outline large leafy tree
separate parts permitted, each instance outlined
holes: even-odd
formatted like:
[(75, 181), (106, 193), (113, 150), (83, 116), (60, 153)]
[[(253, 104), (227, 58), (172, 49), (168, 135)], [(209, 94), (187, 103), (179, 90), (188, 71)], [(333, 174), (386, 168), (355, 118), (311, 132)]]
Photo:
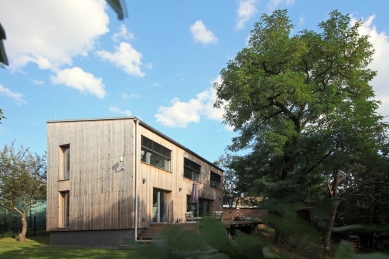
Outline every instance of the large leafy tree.
[(17, 150), (14, 149), (14, 142), (10, 145), (5, 145), (3, 149), (0, 152), (0, 206), (8, 210), (12, 210), (18, 213), (21, 218), (22, 229), (19, 235), (18, 240), (22, 242), (25, 238), (27, 231), (27, 226), (26, 215), (29, 209), (30, 209), (44, 201), (46, 197), (46, 165), (45, 156), (41, 156), (32, 153), (27, 149), (22, 146)]
[[(371, 61), (374, 50), (366, 35), (360, 35), (357, 30), (362, 24), (362, 20), (350, 25), (350, 17), (335, 11), (331, 12), (327, 20), (319, 23), (320, 32), (305, 30), (291, 36), (293, 26), (285, 10), (276, 10), (270, 15), (264, 14), (254, 26), (248, 45), (239, 52), (236, 57), (228, 62), (227, 67), (221, 70), (221, 83), (213, 85), (217, 92), (216, 108), (225, 105), (224, 122), (240, 133), (229, 147), (232, 152), (251, 147), (251, 153), (236, 160), (234, 166), (242, 184), (268, 196), (269, 207), (273, 201), (302, 205), (313, 201), (322, 195), (323, 182), (337, 180), (350, 177), (351, 173), (362, 167), (359, 163), (366, 150), (371, 154), (377, 150), (375, 134), (380, 130), (380, 117), (375, 112), (379, 103), (373, 99), (374, 93), (369, 83), (376, 73), (367, 67)], [(279, 244), (287, 242), (287, 236), (276, 229), (276, 240)]]

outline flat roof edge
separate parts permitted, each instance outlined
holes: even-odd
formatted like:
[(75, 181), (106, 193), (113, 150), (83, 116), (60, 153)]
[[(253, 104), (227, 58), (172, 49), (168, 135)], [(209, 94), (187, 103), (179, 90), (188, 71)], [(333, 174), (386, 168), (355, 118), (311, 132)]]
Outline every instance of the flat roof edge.
[(89, 121), (106, 120), (110, 120), (127, 119), (138, 119), (137, 117), (133, 116), (124, 116), (122, 117), (110, 117), (94, 118), (76, 119), (71, 119), (53, 120), (49, 120), (45, 123), (55, 123), (66, 122)]

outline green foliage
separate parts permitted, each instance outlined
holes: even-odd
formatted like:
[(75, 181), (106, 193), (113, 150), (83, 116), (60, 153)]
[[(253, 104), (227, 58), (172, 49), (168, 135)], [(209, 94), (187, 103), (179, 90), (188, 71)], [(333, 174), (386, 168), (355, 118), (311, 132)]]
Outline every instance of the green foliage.
[(45, 156), (41, 156), (32, 153), (22, 145), (18, 151), (14, 149), (14, 141), (10, 146), (6, 145), (4, 147), (0, 152), (0, 206), (6, 210), (15, 211), (20, 215), (22, 226), (22, 230), (19, 236), (19, 241), (24, 241), (27, 230), (26, 214), (28, 210), (40, 204), (46, 197), (46, 165)]
[[(209, 219), (200, 222), (197, 232), (185, 230), (181, 225), (176, 227), (168, 228), (156, 239), (149, 245), (142, 245), (132, 240), (126, 240), (132, 246), (133, 246), (137, 254), (146, 258), (156, 258), (161, 259), (166, 258), (179, 259), (187, 258), (191, 259), (212, 258), (222, 259), (259, 258), (288, 258), (294, 255), (293, 258), (302, 258), (298, 256), (304, 254), (304, 258), (313, 258), (311, 253), (316, 255), (320, 254), (319, 249), (325, 250), (317, 246), (313, 241), (318, 235), (317, 231), (305, 221), (301, 220), (291, 206), (281, 205), (284, 217), (280, 217), (270, 213), (267, 221), (281, 229), (284, 229), (294, 236), (294, 243), (300, 247), (289, 248), (289, 253), (281, 257), (281, 253), (273, 251), (271, 247), (263, 241), (258, 239), (257, 235), (251, 236), (243, 233), (237, 232), (237, 236), (233, 239), (229, 238), (225, 229), (220, 222)], [(335, 248), (333, 255), (335, 259), (346, 258), (364, 258), (368, 259), (383, 258), (389, 258), (387, 255), (375, 253), (369, 254), (356, 255), (351, 244), (347, 241), (341, 241)], [(265, 232), (273, 232), (268, 227)], [(128, 257), (133, 256), (129, 251)], [(357, 228), (364, 228), (362, 225)], [(343, 229), (338, 229), (338, 231), (343, 231)], [(315, 249), (311, 248), (312, 245)]]
[(46, 195), (46, 165), (45, 156), (41, 156), (31, 153), (28, 148), (26, 149), (22, 145), (18, 151), (14, 149), (14, 141), (10, 146), (6, 145), (4, 147), (0, 152), (0, 205), (7, 209), (12, 210), (26, 211), (45, 199)]
[(135, 242), (130, 242), (138, 253), (148, 258), (170, 258), (174, 259), (185, 258), (209, 258), (216, 259), (239, 258), (243, 259), (248, 258), (264, 258), (262, 248), (255, 239), (243, 233), (238, 233), (235, 240), (229, 238), (224, 227), (218, 221), (207, 219), (201, 221), (199, 228), (198, 233), (191, 231), (186, 231), (181, 228), (169, 228), (161, 235), (160, 239), (155, 240), (148, 246), (142, 246)]
[(317, 200), (322, 194), (322, 185), (336, 167), (344, 172), (358, 164), (358, 159), (369, 151), (371, 155), (377, 151), (376, 134), (383, 127), (378, 122), (382, 117), (375, 114), (378, 102), (372, 99), (375, 95), (368, 82), (377, 74), (366, 66), (371, 62), (374, 51), (366, 36), (358, 33), (361, 20), (350, 26), (350, 17), (336, 11), (330, 12), (329, 19), (318, 24), (321, 32), (303, 30), (295, 35), (291, 35), (293, 27), (286, 10), (276, 10), (270, 15), (264, 14), (252, 29), (249, 45), (237, 54), (221, 72), (222, 82), (214, 84), (217, 94), (216, 108), (225, 104), (224, 122), (240, 133), (228, 148), (232, 151), (248, 148), (252, 148), (252, 153), (234, 160), (232, 168), (237, 172), (240, 186), (255, 190), (258, 194), (263, 193), (269, 197), (269, 203), (273, 199), (284, 202), (307, 203)]
[(237, 174), (231, 166), (232, 162), (235, 158), (232, 154), (226, 153), (219, 157), (218, 161), (213, 163), (224, 170), (223, 175), (223, 202), (227, 201), (229, 207), (238, 206), (238, 202), (241, 206), (242, 204), (250, 206), (254, 206), (258, 205), (256, 199), (250, 199), (251, 191), (247, 188), (242, 188), (238, 185), (239, 179)]

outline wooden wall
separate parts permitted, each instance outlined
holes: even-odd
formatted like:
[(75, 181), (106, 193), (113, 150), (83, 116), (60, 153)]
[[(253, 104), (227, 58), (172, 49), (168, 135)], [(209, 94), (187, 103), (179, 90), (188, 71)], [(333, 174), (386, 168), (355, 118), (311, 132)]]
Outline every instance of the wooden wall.
[[(47, 231), (122, 229), (134, 229), (135, 177), (135, 124), (133, 119), (128, 118), (110, 120), (55, 122), (49, 122), (47, 126), (48, 160), (47, 199)], [(140, 162), (139, 175), (139, 205), (138, 228), (146, 227), (151, 223), (153, 200), (153, 188), (169, 191), (169, 222), (173, 222), (178, 219), (185, 223), (186, 202), (187, 195), (190, 195), (193, 181), (183, 177), (185, 157), (201, 165), (201, 170), (199, 182), (199, 197), (213, 201), (212, 210), (222, 210), (222, 190), (210, 187), (210, 170), (221, 175), (221, 171), (143, 126), (139, 126), (139, 139), (142, 135), (172, 150), (171, 168), (170, 172)], [(60, 145), (70, 144), (71, 160), (71, 174), (69, 180), (61, 181), (59, 177), (60, 173)], [(67, 191), (68, 189), (70, 194), (70, 227), (65, 229), (60, 228), (59, 215), (61, 210), (60, 205), (59, 191)], [(124, 157), (124, 170), (120, 169), (119, 162), (120, 156)], [(147, 179), (146, 183), (143, 184), (142, 179)]]
[[(128, 120), (79, 121), (47, 123), (48, 160), (47, 199), (47, 231), (60, 230), (60, 204), (59, 191), (69, 190), (70, 196), (70, 228), (61, 230), (89, 230), (133, 228), (134, 202), (133, 189), (133, 155), (134, 121)], [(60, 150), (59, 145), (70, 144), (70, 180), (60, 181)], [(121, 170), (119, 163), (120, 156), (124, 156), (124, 164), (125, 170)]]
[[(169, 223), (175, 222), (178, 219), (185, 223), (185, 218), (187, 195), (191, 195), (193, 181), (184, 177), (184, 156), (196, 163), (201, 165), (201, 170), (198, 187), (199, 191), (199, 197), (213, 201), (213, 207), (211, 210), (222, 211), (222, 200), (218, 200), (222, 197), (222, 190), (210, 187), (210, 170), (221, 175), (223, 173), (211, 165), (193, 155), (144, 127), (140, 127), (140, 134), (158, 143), (171, 150), (171, 172), (160, 169), (141, 162), (139, 177), (139, 205), (140, 219), (146, 218), (146, 222), (139, 222), (139, 227), (147, 227), (151, 220), (152, 215), (153, 193), (153, 188), (164, 190), (169, 192)], [(142, 184), (142, 179), (146, 179), (146, 183)], [(220, 185), (222, 188), (222, 176)], [(182, 188), (181, 192), (178, 188)]]

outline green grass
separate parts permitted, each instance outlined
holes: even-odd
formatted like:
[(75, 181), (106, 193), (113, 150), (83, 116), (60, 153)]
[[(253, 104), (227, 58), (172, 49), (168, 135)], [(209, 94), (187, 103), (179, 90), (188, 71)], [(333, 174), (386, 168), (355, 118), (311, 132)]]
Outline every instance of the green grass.
[(14, 238), (0, 238), (0, 258), (7, 258), (11, 259), (16, 258), (21, 258), (25, 259), (30, 258), (54, 258), (58, 259), (63, 258), (122, 258), (145, 259), (132, 250), (112, 249), (101, 248), (79, 247), (64, 247), (44, 246), (49, 244), (49, 236), (39, 236), (35, 237), (28, 237), (24, 243), (20, 243)]

